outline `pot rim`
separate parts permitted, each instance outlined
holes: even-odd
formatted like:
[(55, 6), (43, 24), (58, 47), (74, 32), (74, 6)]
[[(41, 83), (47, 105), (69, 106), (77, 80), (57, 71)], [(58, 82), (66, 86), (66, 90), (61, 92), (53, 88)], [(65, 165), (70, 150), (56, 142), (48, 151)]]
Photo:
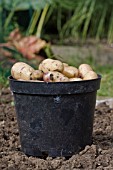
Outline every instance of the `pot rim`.
[(98, 78), (94, 79), (86, 80), (78, 81), (74, 81), (60, 82), (50, 82), (38, 81), (34, 81), (22, 80), (18, 80), (14, 79), (11, 75), (8, 77), (8, 80), (15, 81), (13, 82), (26, 83), (34, 83), (39, 84), (37, 83), (42, 84), (67, 84), (78, 83), (89, 82), (93, 81), (98, 80), (100, 79), (101, 81), (102, 77), (100, 74), (96, 74), (98, 75)]
[(97, 91), (100, 87), (101, 76), (99, 74), (97, 79), (96, 79), (80, 81), (62, 82), (36, 82), (22, 81), (18, 80), (20, 81), (13, 79), (10, 75), (9, 80), (10, 84), (10, 88), (13, 93), (25, 94), (30, 95), (62, 95), (79, 94), (91, 92)]

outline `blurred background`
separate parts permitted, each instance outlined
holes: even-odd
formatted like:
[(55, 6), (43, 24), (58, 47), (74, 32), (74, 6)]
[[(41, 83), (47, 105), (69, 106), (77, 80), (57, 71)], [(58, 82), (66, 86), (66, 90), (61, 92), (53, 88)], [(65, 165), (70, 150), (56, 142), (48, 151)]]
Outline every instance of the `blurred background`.
[(19, 61), (23, 61), (31, 65), (35, 68), (37, 68), (39, 63), (46, 58), (56, 58), (75, 66), (78, 67), (79, 64), (83, 63), (87, 63), (91, 65), (96, 72), (102, 75), (102, 79), (101, 88), (98, 93), (99, 96), (104, 96), (106, 97), (113, 96), (113, 54), (113, 0), (71, 0), (31, 0), (0, 0), (0, 88), (8, 86), (8, 82), (7, 78), (10, 74), (11, 67), (15, 62)]

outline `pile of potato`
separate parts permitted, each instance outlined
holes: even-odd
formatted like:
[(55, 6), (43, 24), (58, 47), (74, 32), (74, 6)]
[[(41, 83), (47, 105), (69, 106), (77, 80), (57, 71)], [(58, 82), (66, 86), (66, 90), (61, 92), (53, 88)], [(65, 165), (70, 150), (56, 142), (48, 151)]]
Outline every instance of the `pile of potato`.
[(86, 64), (82, 64), (77, 68), (69, 65), (58, 60), (48, 59), (44, 59), (40, 64), (38, 70), (36, 70), (29, 65), (23, 62), (18, 62), (13, 65), (11, 69), (11, 74), (14, 79), (19, 80), (28, 81), (45, 82), (61, 82), (76, 81), (89, 80), (98, 78), (98, 76), (93, 70), (90, 65)]

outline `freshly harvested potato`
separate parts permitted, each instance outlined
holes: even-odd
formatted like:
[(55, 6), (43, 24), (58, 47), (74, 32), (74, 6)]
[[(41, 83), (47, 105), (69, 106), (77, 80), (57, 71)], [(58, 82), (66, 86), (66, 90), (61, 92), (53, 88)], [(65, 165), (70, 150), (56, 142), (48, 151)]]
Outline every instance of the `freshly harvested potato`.
[(85, 75), (83, 79), (84, 80), (89, 80), (98, 78), (98, 76), (94, 71), (90, 71), (86, 74)]
[(70, 66), (69, 65), (58, 60), (48, 59), (46, 59), (42, 61), (42, 62), (39, 66), (39, 70), (36, 70), (29, 65), (23, 62), (18, 62), (13, 65), (11, 69), (11, 74), (14, 79), (22, 81), (39, 82), (63, 82), (76, 81), (89, 80), (98, 78), (98, 76), (92, 69), (90, 65), (86, 64), (81, 64), (78, 70), (76, 67)]
[(72, 66), (68, 66), (64, 67), (64, 69), (62, 73), (67, 77), (69, 78), (73, 78), (78, 76), (78, 69)]
[(43, 80), (46, 82), (65, 82), (69, 81), (69, 79), (61, 73), (56, 71), (51, 71), (49, 72), (44, 74), (43, 76)]
[(82, 79), (80, 78), (71, 78), (68, 80), (73, 81), (82, 81)]
[(43, 60), (39, 66), (39, 70), (44, 71), (42, 72), (47, 73), (49, 71), (57, 71), (62, 72), (64, 67), (63, 63), (61, 61), (57, 60), (50, 59), (46, 59), (44, 60)]
[(18, 62), (14, 64), (11, 69), (11, 73), (12, 77), (18, 80), (18, 79), (29, 80), (31, 79), (31, 76), (34, 71), (34, 69), (30, 66), (27, 64), (23, 62)]
[(53, 74), (50, 72), (46, 73), (44, 73), (43, 76), (43, 80), (46, 82), (53, 82)]
[(39, 80), (43, 78), (43, 72), (39, 70), (34, 70), (34, 72), (32, 72), (31, 79), (34, 80)]
[(27, 64), (23, 62), (18, 62), (14, 64), (11, 69), (11, 73), (12, 77), (18, 80), (20, 79), (25, 80), (39, 80), (43, 78), (43, 72), (39, 70), (35, 70), (30, 66)]
[(67, 64), (67, 63), (63, 63), (64, 67), (70, 66)]
[(90, 71), (92, 71), (92, 69), (90, 65), (86, 64), (81, 64), (79, 67), (79, 76), (83, 78), (84, 78), (85, 74), (86, 74)]

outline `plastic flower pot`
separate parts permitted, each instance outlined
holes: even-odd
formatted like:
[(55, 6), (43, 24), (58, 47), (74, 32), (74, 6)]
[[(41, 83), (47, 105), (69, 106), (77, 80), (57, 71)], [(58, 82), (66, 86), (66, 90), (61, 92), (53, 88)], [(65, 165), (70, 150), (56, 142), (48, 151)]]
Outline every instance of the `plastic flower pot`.
[(92, 141), (93, 122), (95, 105), (96, 101), (96, 95), (97, 91), (100, 87), (101, 76), (98, 76), (98, 78), (93, 80), (80, 81), (72, 82), (60, 82), (56, 83), (36, 82), (18, 81), (13, 79), (12, 77), (9, 77), (11, 91), (13, 92), (18, 124), (20, 137), (21, 147), (23, 152), (28, 155), (37, 156), (41, 156), (46, 155), (54, 157), (59, 156), (70, 156), (78, 152), (83, 149), (87, 145), (91, 145)]

